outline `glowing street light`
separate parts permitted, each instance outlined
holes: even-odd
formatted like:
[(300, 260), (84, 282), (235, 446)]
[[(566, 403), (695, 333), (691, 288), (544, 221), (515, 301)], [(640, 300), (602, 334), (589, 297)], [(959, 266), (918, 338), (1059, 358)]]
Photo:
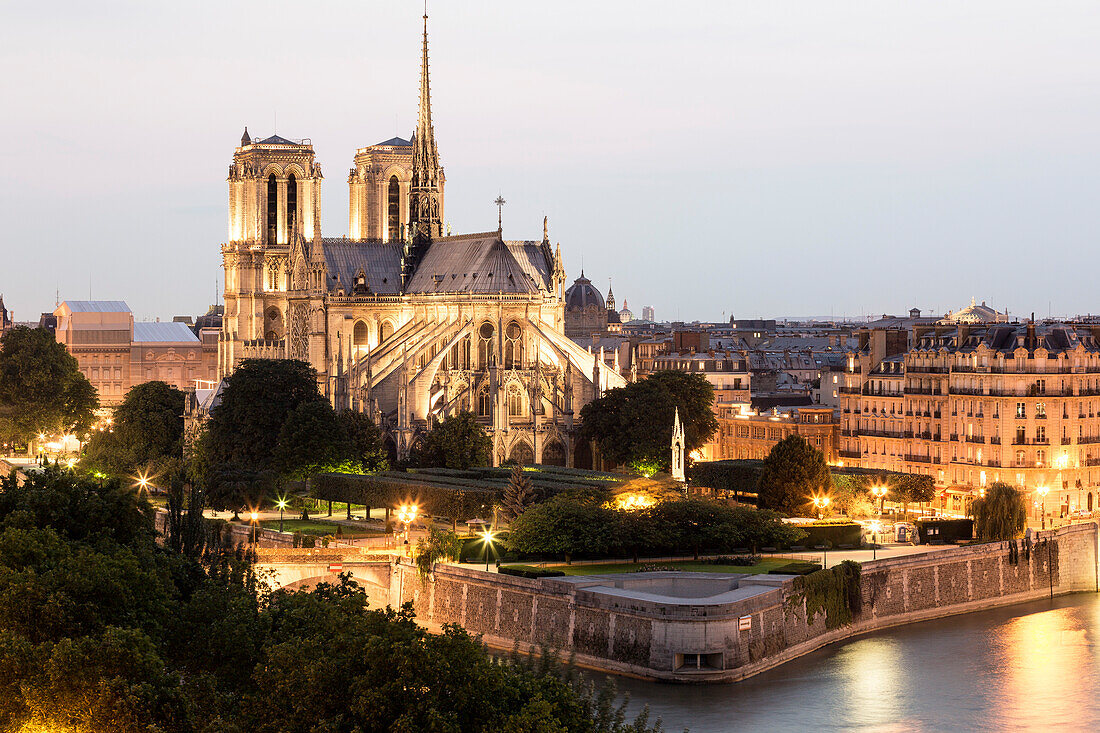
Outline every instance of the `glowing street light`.
[(137, 488), (139, 493), (149, 493), (149, 488), (152, 484), (152, 478), (147, 473), (143, 471), (136, 476), (134, 487)]
[(405, 553), (408, 557), (409, 543), (409, 527), (415, 520), (418, 514), (419, 509), (416, 504), (408, 504), (397, 507), (397, 515), (398, 521), (404, 524), (404, 536)]
[(884, 503), (884, 498), (888, 490), (887, 486), (880, 485), (876, 485), (871, 488), (871, 492), (879, 501), (880, 507), (880, 516), (884, 513), (883, 509)]
[(285, 498), (281, 498), (276, 502), (276, 506), (278, 507), (280, 514), (279, 532), (282, 533), (283, 531), (283, 514), (288, 502)]
[(1047, 486), (1043, 485), (1036, 488), (1035, 491), (1040, 497), (1041, 506), (1040, 504), (1041, 520), (1041, 529), (1045, 529), (1045, 498), (1049, 491)]
[(872, 532), (872, 540), (873, 560), (877, 559), (877, 538), (882, 529), (881, 523), (877, 521), (873, 521), (870, 525)]
[(496, 535), (490, 530), (486, 530), (482, 535), (484, 541), (485, 553), (485, 568), (488, 573), (489, 567), (489, 550)]
[(259, 516), (257, 511), (253, 510), (249, 513), (250, 522), (252, 525), (252, 543), (254, 546), (257, 542), (257, 532), (258, 520)]
[(813, 505), (818, 509), (818, 518), (821, 519), (824, 511), (827, 508), (831, 501), (830, 497), (826, 496), (813, 496), (812, 501)]

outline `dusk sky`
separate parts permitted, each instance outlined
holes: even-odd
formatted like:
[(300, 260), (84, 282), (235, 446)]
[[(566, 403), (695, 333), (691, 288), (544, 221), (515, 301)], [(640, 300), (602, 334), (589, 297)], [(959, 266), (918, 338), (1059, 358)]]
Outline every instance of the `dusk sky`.
[[(653, 304), (659, 319), (845, 315), (957, 308), (974, 298), (1017, 315), (1100, 313), (1096, 276), (1100, 262), (1100, 6), (1092, 2), (646, 2), (436, 0), (429, 5), (434, 122), (446, 176), (446, 217), (456, 233), (495, 229), (497, 194), (503, 194), (505, 238), (540, 239), (543, 215), (549, 216), (551, 238), (561, 244), (570, 281), (584, 271), (605, 292), (608, 276), (636, 314)], [(6, 143), (0, 178), (0, 214), (4, 222), (0, 291), (18, 320), (36, 320), (56, 299), (124, 299), (141, 319), (203, 313), (221, 288), (220, 245), (226, 238), (227, 169), (245, 124), (254, 136), (279, 135), (311, 139), (324, 172), (323, 227), (326, 237), (347, 234), (347, 173), (355, 149), (412, 131), (415, 123), (422, 6), (419, 2), (5, 2), (0, 12), (0, 130)]]

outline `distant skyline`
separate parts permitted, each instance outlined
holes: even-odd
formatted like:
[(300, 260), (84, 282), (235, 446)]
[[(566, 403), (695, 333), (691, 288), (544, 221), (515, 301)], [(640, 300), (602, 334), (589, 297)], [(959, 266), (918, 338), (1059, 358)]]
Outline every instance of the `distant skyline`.
[[(1019, 317), (1100, 313), (1097, 289), (1100, 177), (1100, 7), (1090, 2), (1037, 3), (771, 2), (666, 2), (437, 2), (429, 3), (434, 124), (447, 177), (446, 216), (456, 233), (494, 229), (497, 194), (504, 195), (504, 237), (537, 240), (546, 214), (552, 240), (561, 243), (570, 282), (582, 270), (605, 293), (610, 276), (620, 308), (653, 305), (660, 320), (903, 313), (912, 307), (939, 314), (977, 299)], [(347, 2), (306, 6), (284, 2), (166, 4), (141, 2), (8, 4), (0, 13), (5, 164), (0, 172), (1, 292), (18, 320), (36, 320), (56, 299), (119, 299), (141, 318), (203, 313), (221, 288), (220, 245), (226, 238), (226, 171), (242, 132), (311, 138), (324, 171), (322, 222), (326, 237), (347, 234), (347, 172), (355, 149), (397, 135), (408, 138), (415, 121), (421, 2)]]

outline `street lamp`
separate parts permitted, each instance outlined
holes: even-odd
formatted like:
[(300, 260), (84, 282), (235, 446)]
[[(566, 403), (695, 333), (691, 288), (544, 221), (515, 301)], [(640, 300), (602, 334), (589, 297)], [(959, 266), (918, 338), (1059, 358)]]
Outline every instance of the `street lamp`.
[(406, 555), (408, 555), (409, 535), (409, 527), (416, 519), (418, 512), (418, 506), (415, 504), (401, 505), (397, 510), (397, 517), (399, 522), (403, 523), (405, 527), (404, 532), (405, 536), (404, 540)]
[(1041, 498), (1041, 529), (1045, 529), (1045, 497), (1049, 491), (1049, 489), (1046, 485), (1037, 487), (1035, 491)]
[(888, 490), (887, 486), (879, 485), (871, 487), (871, 491), (875, 498), (879, 500), (880, 508), (880, 516), (882, 516), (884, 512), (884, 498)]
[(287, 500), (284, 498), (280, 498), (276, 503), (280, 513), (279, 524), (279, 532), (282, 533), (283, 531), (283, 514), (285, 509), (287, 505)]
[(254, 546), (257, 542), (257, 539), (258, 511), (252, 510), (249, 515), (250, 521), (252, 525), (252, 543)]
[(482, 535), (484, 540), (485, 552), (485, 559), (486, 573), (489, 569), (489, 550), (495, 535), (491, 530), (486, 530)]
[(812, 501), (813, 505), (818, 509), (818, 519), (822, 519), (823, 512), (827, 507), (831, 500), (829, 496), (813, 496)]
[(876, 521), (871, 523), (872, 539), (873, 560), (877, 559), (877, 535), (881, 532), (882, 526), (880, 522)]

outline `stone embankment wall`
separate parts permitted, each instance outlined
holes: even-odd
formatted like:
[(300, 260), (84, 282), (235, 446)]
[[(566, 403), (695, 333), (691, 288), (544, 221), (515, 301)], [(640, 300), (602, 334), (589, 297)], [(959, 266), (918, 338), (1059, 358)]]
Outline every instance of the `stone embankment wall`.
[(571, 655), (583, 666), (649, 678), (693, 682), (739, 681), (827, 644), (866, 632), (902, 624), (1074, 592), (1097, 589), (1097, 526), (1089, 523), (1043, 533), (1028, 553), (1018, 541), (1019, 553), (1011, 551), (1008, 543), (996, 543), (865, 562), (861, 577), (861, 608), (850, 625), (827, 630), (824, 612), (807, 620), (805, 605), (790, 579), (768, 578), (742, 580), (742, 586), (766, 584), (750, 597), (710, 604), (703, 599), (677, 598), (667, 602), (609, 594), (555, 579), (529, 580), (450, 566), (438, 566), (431, 579), (422, 579), (406, 560), (394, 566), (389, 583), (389, 604), (413, 603), (420, 621), (432, 628), (456, 622), (497, 648), (536, 651), (543, 646)]

